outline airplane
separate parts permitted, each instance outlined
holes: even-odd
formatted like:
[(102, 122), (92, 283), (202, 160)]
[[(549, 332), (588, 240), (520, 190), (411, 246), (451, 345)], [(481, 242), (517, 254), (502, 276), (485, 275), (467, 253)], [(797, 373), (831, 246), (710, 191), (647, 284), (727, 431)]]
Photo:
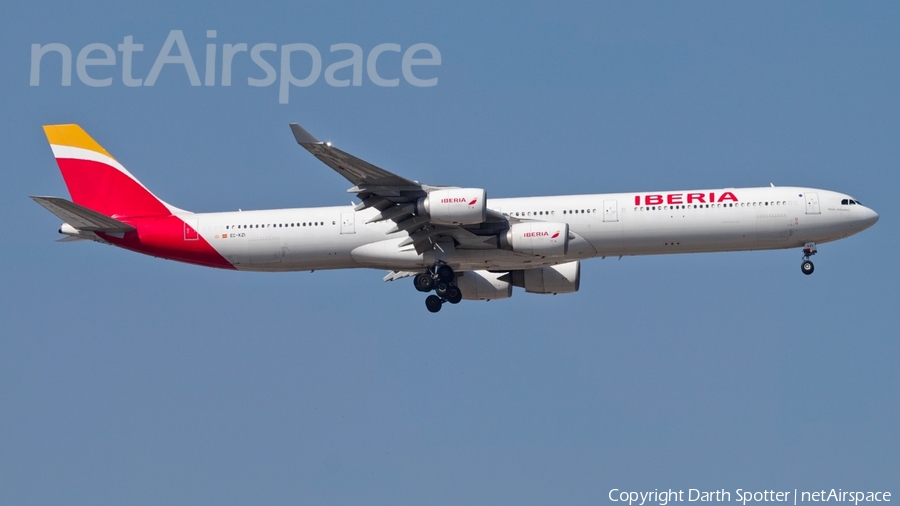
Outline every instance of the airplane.
[(155, 196), (77, 124), (45, 125), (44, 130), (72, 199), (34, 196), (30, 197), (65, 222), (59, 228), (65, 242), (86, 239), (161, 258), (221, 269), (272, 272), (356, 268), (387, 269), (386, 282), (410, 276), (416, 289), (429, 294), (424, 301), (429, 312), (437, 313), (445, 303), (510, 298), (514, 285), (530, 293), (555, 294), (577, 292), (580, 285), (580, 263), (583, 259), (644, 255), (802, 248), (801, 272), (812, 275), (817, 245), (849, 237), (876, 224), (879, 215), (849, 195), (820, 189), (797, 187), (734, 188), (488, 199), (485, 189), (428, 185), (396, 175), (315, 138), (297, 123), (289, 125), (298, 144), (346, 179), (361, 203), (349, 206), (196, 213), (174, 207)]

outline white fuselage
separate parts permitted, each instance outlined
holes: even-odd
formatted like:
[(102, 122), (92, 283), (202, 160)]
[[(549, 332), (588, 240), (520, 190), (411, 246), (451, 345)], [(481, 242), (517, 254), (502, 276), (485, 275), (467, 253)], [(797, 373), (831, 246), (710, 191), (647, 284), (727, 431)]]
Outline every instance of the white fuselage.
[(842, 204), (852, 198), (832, 191), (793, 187), (754, 188), (489, 199), (487, 208), (507, 215), (512, 220), (558, 222), (569, 224), (569, 247), (565, 255), (545, 257), (519, 254), (489, 245), (474, 246), (447, 241), (422, 254), (399, 244), (408, 237), (406, 232), (386, 233), (395, 225), (391, 220), (367, 223), (377, 212), (374, 208), (355, 212), (351, 206), (192, 214), (181, 217), (238, 270), (283, 271), (352, 268), (380, 268), (396, 270), (422, 270), (442, 260), (457, 270), (502, 270), (525, 269), (594, 257), (795, 248), (808, 243), (825, 243), (860, 232), (877, 221), (877, 214), (863, 205)]

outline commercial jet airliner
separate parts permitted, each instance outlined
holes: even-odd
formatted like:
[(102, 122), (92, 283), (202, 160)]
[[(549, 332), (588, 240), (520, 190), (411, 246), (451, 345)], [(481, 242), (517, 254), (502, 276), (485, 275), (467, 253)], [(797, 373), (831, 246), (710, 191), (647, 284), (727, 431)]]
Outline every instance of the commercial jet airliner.
[(429, 294), (425, 301), (428, 311), (438, 312), (445, 303), (509, 298), (514, 285), (532, 293), (554, 294), (576, 292), (580, 284), (580, 260), (596, 257), (802, 248), (802, 273), (811, 275), (817, 245), (851, 236), (873, 225), (879, 216), (853, 197), (832, 191), (800, 187), (735, 188), (488, 199), (485, 189), (427, 185), (396, 175), (321, 141), (296, 124), (290, 125), (297, 143), (349, 181), (360, 203), (355, 206), (198, 213), (181, 210), (157, 198), (77, 124), (44, 126), (44, 130), (72, 198), (30, 197), (64, 221), (59, 230), (65, 241), (87, 239), (162, 258), (223, 269), (254, 271), (310, 271), (322, 269), (373, 268), (390, 270), (384, 281), (412, 276), (415, 289)]

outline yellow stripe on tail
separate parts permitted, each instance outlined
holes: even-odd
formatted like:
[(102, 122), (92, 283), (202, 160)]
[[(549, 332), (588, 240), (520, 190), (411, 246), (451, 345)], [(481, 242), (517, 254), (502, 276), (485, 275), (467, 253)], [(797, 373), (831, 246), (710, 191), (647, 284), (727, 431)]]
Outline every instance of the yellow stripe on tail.
[(47, 125), (43, 126), (45, 133), (50, 144), (80, 148), (97, 152), (114, 159), (105, 149), (101, 146), (80, 126), (76, 124), (64, 124), (60, 125)]

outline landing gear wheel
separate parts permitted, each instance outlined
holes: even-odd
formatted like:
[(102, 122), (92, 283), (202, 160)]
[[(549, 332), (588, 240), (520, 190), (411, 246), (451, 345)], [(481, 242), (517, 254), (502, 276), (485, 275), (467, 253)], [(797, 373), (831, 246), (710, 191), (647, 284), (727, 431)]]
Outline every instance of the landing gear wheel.
[(433, 290), (434, 286), (434, 281), (432, 277), (429, 273), (423, 273), (415, 276), (413, 281), (416, 289), (421, 292), (429, 292)]
[(453, 270), (450, 266), (446, 265), (441, 265), (437, 268), (436, 273), (439, 280), (444, 281), (448, 283), (454, 279), (455, 275)]
[(447, 301), (452, 304), (458, 304), (462, 299), (462, 294), (460, 289), (455, 286), (451, 286), (447, 293)]
[(803, 252), (803, 256), (802, 260), (801, 267), (802, 272), (806, 275), (812, 274), (814, 270), (814, 265), (809, 258), (817, 253), (817, 248), (815, 242), (809, 242), (804, 245)]
[(449, 291), (454, 287), (447, 282), (443, 281), (438, 281), (435, 285), (434, 289), (436, 294), (441, 298), (447, 298)]
[(426, 307), (430, 313), (436, 313), (440, 311), (443, 303), (441, 298), (435, 295), (429, 295), (425, 301)]

